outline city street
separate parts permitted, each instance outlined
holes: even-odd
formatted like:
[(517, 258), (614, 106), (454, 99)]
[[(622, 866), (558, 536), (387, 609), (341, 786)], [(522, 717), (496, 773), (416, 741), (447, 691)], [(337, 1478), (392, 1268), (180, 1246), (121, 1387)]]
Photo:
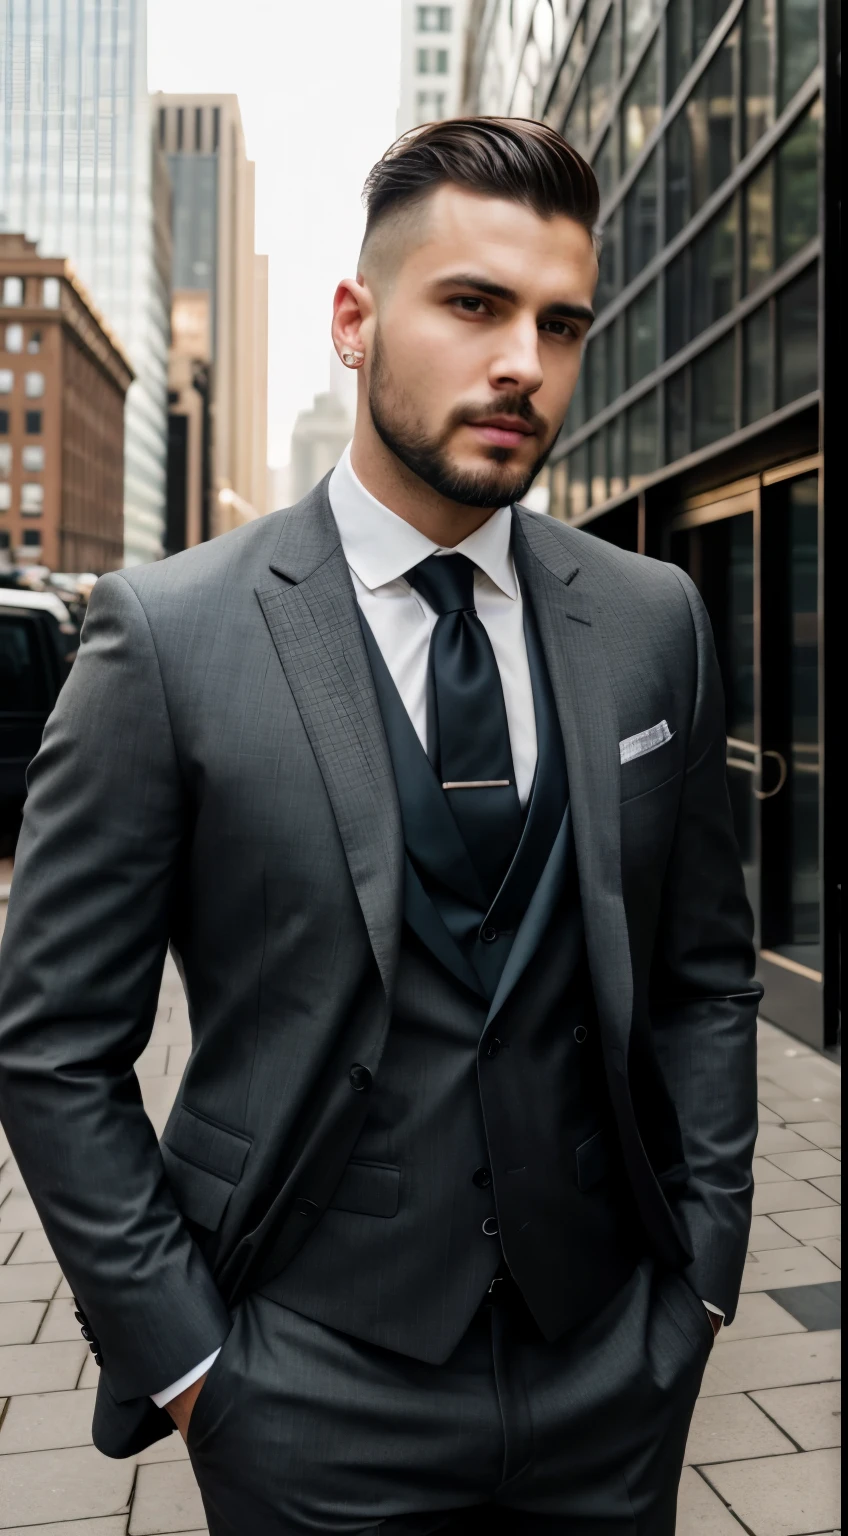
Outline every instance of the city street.
[[(834, 1064), (765, 1023), (760, 1036), (760, 1118), (753, 1231), (737, 1321), (716, 1344), (695, 1414), (682, 1485), (677, 1536), (799, 1536), (834, 1532), (838, 1524), (840, 1212), (840, 1071)], [(79, 1332), (68, 1290), (0, 1132), (0, 1531), (14, 1536), (144, 1536), (205, 1531), (202, 1507), (184, 1448), (176, 1435), (129, 1461), (108, 1461), (91, 1446), (89, 1433), (97, 1369)], [(162, 1129), (190, 1048), (187, 1009), (177, 972), (167, 963), (153, 1037), (138, 1065), (147, 1110), (158, 1131)], [(6, 904), (0, 894), (0, 932)]]

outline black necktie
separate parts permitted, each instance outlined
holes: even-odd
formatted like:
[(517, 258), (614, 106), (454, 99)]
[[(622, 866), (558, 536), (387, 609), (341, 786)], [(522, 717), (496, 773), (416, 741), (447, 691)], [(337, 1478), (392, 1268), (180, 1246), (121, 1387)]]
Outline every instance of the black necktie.
[(474, 565), (464, 554), (429, 556), (405, 575), (438, 616), (430, 641), (428, 674), (427, 727), (428, 754), (445, 791), (456, 822), (484, 888), (488, 905), (494, 898), (520, 841), (522, 829), (521, 809), (516, 786), (502, 686), (491, 642), (474, 608)]

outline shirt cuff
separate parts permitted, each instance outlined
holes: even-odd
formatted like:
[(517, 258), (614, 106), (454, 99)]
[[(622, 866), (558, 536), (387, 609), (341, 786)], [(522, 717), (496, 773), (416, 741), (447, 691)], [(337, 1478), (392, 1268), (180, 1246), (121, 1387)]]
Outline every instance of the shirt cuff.
[(218, 1348), (192, 1369), (170, 1385), (161, 1391), (151, 1395), (152, 1400), (157, 1407), (163, 1408), (173, 1399), (190, 1386), (209, 1370), (220, 1352)]
[(726, 1315), (724, 1311), (702, 1298), (705, 1307), (709, 1312), (719, 1316), (723, 1321)]

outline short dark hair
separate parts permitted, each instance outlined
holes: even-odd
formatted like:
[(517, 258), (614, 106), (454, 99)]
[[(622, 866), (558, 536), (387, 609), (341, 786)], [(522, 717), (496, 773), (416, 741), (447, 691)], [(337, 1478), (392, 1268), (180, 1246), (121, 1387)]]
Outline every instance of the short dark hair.
[(365, 240), (388, 213), (417, 201), (441, 184), (455, 184), (486, 195), (513, 200), (533, 209), (541, 218), (564, 214), (582, 225), (594, 240), (599, 208), (599, 193), (596, 178), (589, 164), (557, 131), (533, 119), (498, 117), (453, 118), (426, 124), (403, 134), (371, 169), (362, 192), (367, 214)]

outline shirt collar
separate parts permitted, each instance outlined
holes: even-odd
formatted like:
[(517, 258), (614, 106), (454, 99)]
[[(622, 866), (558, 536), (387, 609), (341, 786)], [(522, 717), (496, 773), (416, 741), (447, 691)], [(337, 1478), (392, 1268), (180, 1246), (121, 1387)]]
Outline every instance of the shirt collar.
[[(332, 473), (328, 488), (330, 503), (347, 563), (362, 583), (371, 590), (397, 579), (440, 547), (370, 494), (358, 479), (352, 467), (349, 444)], [(509, 506), (499, 509), (479, 528), (451, 551), (463, 553), (476, 564), (502, 592), (514, 600), (518, 595), (518, 586), (511, 551), (512, 514)]]

